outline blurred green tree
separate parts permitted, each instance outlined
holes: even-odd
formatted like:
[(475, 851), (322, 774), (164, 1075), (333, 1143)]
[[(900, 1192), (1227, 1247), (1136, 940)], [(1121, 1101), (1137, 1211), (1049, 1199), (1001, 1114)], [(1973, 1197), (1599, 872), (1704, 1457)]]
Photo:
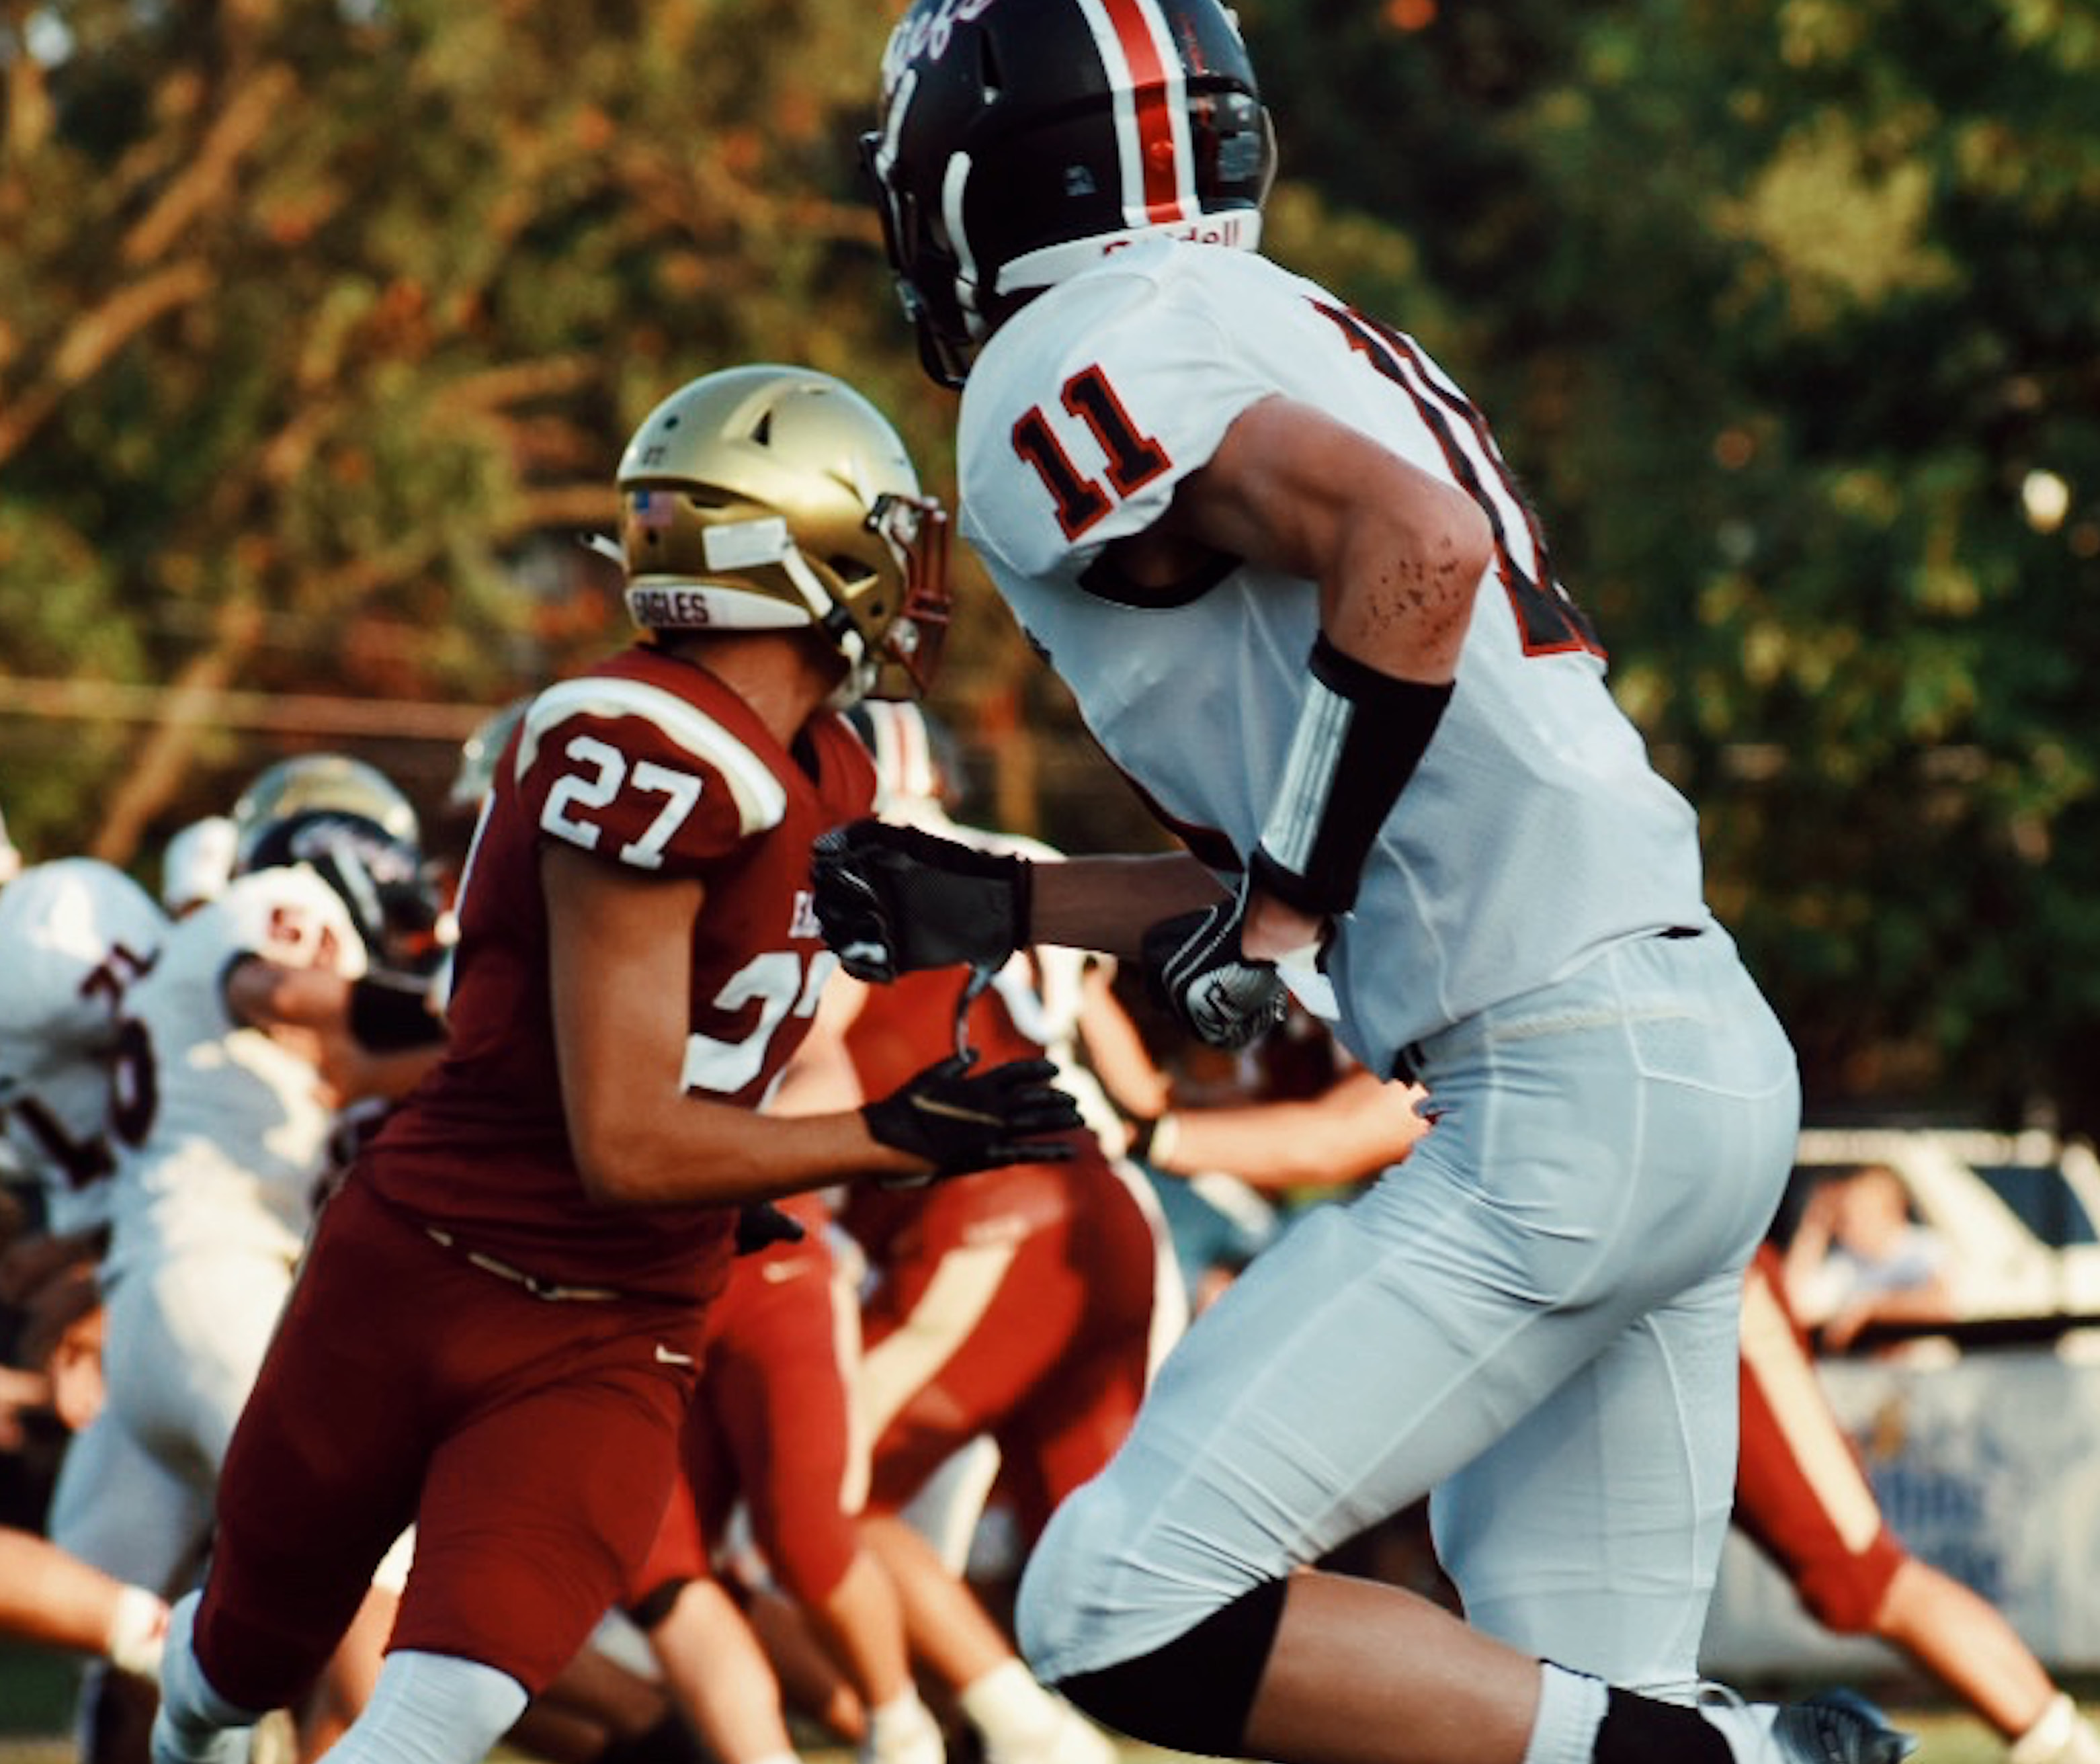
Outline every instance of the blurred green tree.
[[(1283, 149), (1268, 236), (1274, 254), (1422, 335), (1485, 406), (1554, 531), (1562, 573), (1612, 644), (1614, 688), (1703, 810), (1714, 893), (1800, 1043), (1812, 1108), (1913, 1103), (2006, 1120), (2042, 1100), (2100, 1129), (2100, 928), (2086, 903), (2100, 856), (2100, 742), (2084, 703), (2100, 645), (2100, 137), (2090, 126), (2100, 17), (2062, 0), (1240, 0)], [(606, 571), (571, 540), (611, 519), (610, 470), (632, 424), (684, 377), (741, 359), (803, 359), (851, 377), (898, 420), (931, 483), (950, 484), (951, 399), (920, 379), (854, 171), (891, 6), (843, 0), (479, 0), (0, 1), (0, 797), (25, 845), (134, 857), (289, 744), (355, 744), (430, 800), (479, 711), (620, 633)], [(1147, 836), (980, 578), (960, 559), (968, 601), (938, 703), (985, 762), (986, 814), (1081, 849)]]
[(2100, 859), (2099, 747), (2086, 686), (2100, 657), (2100, 159), (2091, 113), (2100, 15), (2052, 1), (1643, 0), (1577, 8), (1265, 0), (1251, 7), (1287, 167), (1407, 236), (1442, 298), (1409, 319), (1486, 404), (1556, 536), (1562, 573), (1612, 643), (1615, 689), (1702, 809), (1714, 892), (1800, 1045), (1811, 1109), (1909, 1105), (2010, 1122), (2039, 1105), (2100, 1130), (2100, 933), (2085, 905)]
[(611, 472), (625, 435), (649, 406), (690, 375), (745, 359), (800, 359), (850, 376), (897, 415), (936, 483), (946, 475), (945, 412), (923, 395), (880, 270), (876, 222), (854, 188), (853, 151), (885, 22), (851, 2), (448, 6), (422, 0), (87, 4), (5, 7), (6, 152), (0, 201), (0, 608), (10, 707), (82, 712), (60, 722), (5, 721), (7, 805), (26, 844), (84, 843), (121, 859), (226, 796), (276, 745), (368, 740), (398, 771), (448, 765), (441, 743), (386, 738), (464, 734), (480, 709), (621, 630), (605, 571), (567, 537), (611, 519)]

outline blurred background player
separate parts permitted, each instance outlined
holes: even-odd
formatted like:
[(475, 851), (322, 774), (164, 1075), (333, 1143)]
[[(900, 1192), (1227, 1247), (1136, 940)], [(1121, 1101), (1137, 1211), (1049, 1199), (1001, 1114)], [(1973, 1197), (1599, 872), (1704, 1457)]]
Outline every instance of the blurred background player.
[(1851, 1440), (1843, 1431), (1818, 1378), (1807, 1331), (1789, 1306), (1780, 1251), (1768, 1241), (1754, 1259), (1746, 1284), (1740, 1365), (1741, 1422), (1735, 1522), (1783, 1572), (1807, 1612), (1836, 1634), (1872, 1635), (1908, 1656), (2007, 1743), (2011, 1764), (2100, 1764), (2100, 1735), (1996, 1607), (1966, 1585), (1914, 1555), (1889, 1525)]
[(146, 1683), (157, 1678), (167, 1621), (166, 1603), (147, 1589), (130, 1585), (85, 1563), (34, 1532), (0, 1526), (0, 1635), (42, 1647), (91, 1656)]
[(167, 842), (161, 858), (160, 898), (163, 908), (171, 918), (181, 918), (218, 897), (233, 877), (238, 856), (239, 828), (231, 815), (214, 814), (203, 817), (183, 827)]
[[(22, 1185), (21, 1228), (0, 1246), (0, 1302), (12, 1324), (12, 1353), (39, 1384), (59, 1431), (54, 1461), (38, 1466), (39, 1480), (62, 1466), (75, 1433), (91, 1422), (104, 1402), (102, 1310), (95, 1272), (108, 1239), (116, 1157), (110, 1136), (113, 1076), (129, 991), (152, 966), (168, 928), (165, 915), (143, 889), (112, 866), (95, 859), (68, 857), (20, 868), (0, 892), (0, 1131), (13, 1180)], [(3, 1622), (20, 1638), (105, 1657), (122, 1675), (91, 1666), (82, 1687), (77, 1740), (86, 1757), (112, 1756), (142, 1739), (138, 1712), (151, 1706), (150, 1666), (166, 1620), (158, 1581), (81, 1561), (71, 1552), (27, 1532), (0, 1533), (0, 1555), (19, 1576)]]
[[(730, 1553), (733, 1523), (740, 1519), (748, 1542), (735, 1554), (761, 1564), (768, 1592), (788, 1603), (844, 1695), (820, 1712), (856, 1744), (863, 1764), (939, 1764), (946, 1752), (939, 1726), (918, 1696), (899, 1596), (887, 1569), (867, 1546), (859, 1518), (867, 1486), (867, 1436), (854, 1411), (858, 1335), (854, 1260), (836, 1252), (827, 1200), (813, 1193), (784, 1197), (772, 1222), (778, 1240), (740, 1254), (707, 1314), (703, 1373), (684, 1424), (682, 1482), (640, 1581), (643, 1604), (634, 1611), (704, 1740), (723, 1764), (776, 1764), (792, 1749), (779, 1680), (743, 1608), (749, 1591), (717, 1568)], [(801, 1233), (792, 1239), (779, 1229), (783, 1219)]]
[(617, 473), (629, 607), (644, 641), (536, 696), (501, 765), (461, 893), (444, 1060), (391, 1116), (330, 1197), (228, 1456), (204, 1592), (176, 1605), (152, 1744), (157, 1764), (218, 1764), (245, 1744), (242, 1730), (304, 1686), (336, 1646), (389, 1541), (412, 1519), (417, 1549), (374, 1695), (335, 1749), (336, 1764), (479, 1760), (633, 1583), (671, 1495), (710, 1303), (734, 1259), (737, 1206), (843, 1180), (951, 1175), (1027, 1156), (1074, 1118), (1040, 1064), (973, 1070), (949, 1061), (862, 1109), (788, 1120), (757, 1109), (803, 1035), (832, 962), (809, 908), (809, 853), (818, 833), (868, 805), (873, 778), (864, 751), (832, 708), (874, 689), (917, 691), (936, 661), (946, 618), (943, 521), (886, 420), (843, 382), (808, 370), (764, 364), (702, 377), (663, 401), (633, 434)]
[(359, 1096), (401, 1089), (428, 1065), (434, 1034), (409, 1052), (369, 1047), (352, 1033), (370, 986), (432, 922), (414, 809), (377, 770), (340, 755), (286, 760), (262, 773), (236, 803), (234, 874), (214, 898), (169, 927), (151, 969), (126, 997), (112, 1119), (117, 1156), (108, 1249), (101, 1263), (107, 1401), (67, 1453), (51, 1503), (52, 1538), (99, 1568), (173, 1596), (199, 1568), (210, 1537), (213, 1498), (228, 1442), (293, 1281), (339, 1106)]
[[(1004, 1503), (1025, 1554), (1060, 1501), (1105, 1464), (1126, 1433), (1151, 1372), (1186, 1320), (1163, 1219), (1140, 1173), (1103, 1149), (1101, 1128), (1120, 1140), (1120, 1126), (1078, 1061), (1082, 1012), (1114, 1006), (1086, 982), (1088, 958), (1064, 950), (1018, 953), (996, 974), (928, 973), (877, 988), (840, 976), (832, 982), (804, 1061), (783, 1087), (780, 1107), (804, 1109), (881, 1094), (906, 1074), (966, 1043), (986, 1059), (1049, 1058), (1091, 1119), (1065, 1162), (1018, 1162), (960, 1183), (902, 1189), (861, 1186), (844, 1197), (838, 1219), (868, 1260), (858, 1400), (873, 1442), (867, 1535), (903, 1590), (915, 1653), (979, 1735), (991, 1764), (1095, 1764), (1111, 1754), (1104, 1736), (1029, 1674), (1004, 1629), (921, 1530), (902, 1516), (946, 1463), (980, 1438), (993, 1444)], [(947, 810), (962, 792), (955, 745), (944, 728), (915, 704), (865, 703), (853, 714), (876, 761), (878, 812), (888, 820), (1050, 861), (1048, 847), (956, 824)], [(946, 1519), (967, 1537), (973, 1510)]]
[(168, 929), (167, 918), (144, 890), (113, 865), (77, 857), (33, 865), (0, 890), (0, 1119), (13, 1163), (34, 1183), (39, 1233), (8, 1246), (0, 1268), (7, 1303), (24, 1306), (36, 1287), (67, 1267), (97, 1256), (109, 1222), (114, 1157), (110, 1136), (112, 1080), (128, 992), (152, 967)]

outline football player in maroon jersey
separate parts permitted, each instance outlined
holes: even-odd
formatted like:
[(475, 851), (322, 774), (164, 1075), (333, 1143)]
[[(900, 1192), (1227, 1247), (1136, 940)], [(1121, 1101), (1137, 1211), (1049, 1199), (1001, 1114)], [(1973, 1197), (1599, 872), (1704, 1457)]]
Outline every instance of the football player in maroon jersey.
[(505, 751), (461, 888), (447, 1056), (363, 1153), (329, 1204), (224, 1469), (210, 1577), (171, 1625), (152, 1749), (158, 1764), (242, 1757), (248, 1725), (301, 1690), (351, 1618), (380, 1554), (412, 1522), (418, 1547), (375, 1694), (332, 1755), (341, 1764), (481, 1759), (625, 1590), (665, 1510), (709, 1301), (727, 1275), (739, 1206), (847, 1180), (923, 1180), (1042, 1156), (1077, 1116), (1043, 1061), (982, 1069), (950, 1059), (861, 1109), (784, 1119), (756, 1109), (804, 1033), (831, 965), (809, 899), (810, 848), (815, 834), (867, 809), (873, 785), (867, 757), (834, 708), (870, 690), (922, 686), (943, 635), (942, 521), (888, 422), (843, 383), (808, 370), (764, 365), (704, 376), (659, 405), (630, 440), (618, 470), (628, 604), (647, 641), (538, 695)]
[[(1046, 1056), (1058, 1060), (1092, 1127), (1065, 1164), (1016, 1163), (969, 1184), (889, 1192), (862, 1186), (846, 1197), (840, 1221), (867, 1254), (873, 1276), (863, 1309), (860, 1404), (874, 1444), (868, 1537), (903, 1592), (915, 1651), (981, 1735), (988, 1764), (1098, 1764), (1112, 1753), (1099, 1731), (1036, 1682), (976, 1594), (903, 1515), (951, 1458), (981, 1436), (997, 1445), (999, 1480), (1025, 1551), (1064, 1497), (1099, 1471), (1123, 1440), (1154, 1367), (1186, 1321), (1163, 1217), (1141, 1173), (1120, 1158), (1123, 1127), (1078, 1061), (1084, 1019), (1096, 1008), (1092, 959), (1068, 948), (1025, 951), (979, 983), (954, 969), (907, 976), (885, 987), (845, 980), (825, 1005), (798, 1107), (836, 1086), (833, 1100), (879, 1095), (964, 1037), (993, 1060)], [(946, 734), (911, 703), (875, 703), (853, 713), (877, 759), (879, 809), (886, 821), (961, 840), (991, 851), (1057, 856), (1036, 843), (959, 825), (948, 811), (961, 793)]]
[(703, 1741), (721, 1764), (792, 1764), (782, 1687), (743, 1607), (743, 1589), (716, 1573), (740, 1503), (770, 1584), (806, 1628), (828, 1673), (838, 1675), (862, 1764), (940, 1764), (946, 1751), (939, 1725), (916, 1692), (901, 1603), (889, 1572), (863, 1542), (860, 1518), (867, 1484), (867, 1437), (854, 1412), (852, 1382), (858, 1356), (858, 1255), (839, 1254), (827, 1197), (810, 1193), (783, 1199), (770, 1222), (779, 1237), (741, 1254), (708, 1312), (702, 1380), (685, 1422), (683, 1477), (637, 1585), (628, 1614), (642, 1626)]

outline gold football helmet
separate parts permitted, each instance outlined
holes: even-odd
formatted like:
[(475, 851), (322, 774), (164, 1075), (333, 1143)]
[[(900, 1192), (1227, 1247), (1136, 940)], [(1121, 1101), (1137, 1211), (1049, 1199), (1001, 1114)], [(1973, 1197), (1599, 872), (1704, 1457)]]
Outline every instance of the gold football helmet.
[(876, 407), (841, 381), (813, 369), (760, 364), (696, 378), (651, 411), (629, 442), (617, 470), (627, 604), (638, 624), (653, 631), (818, 628), (849, 664), (836, 702), (918, 697), (934, 676), (949, 620), (946, 509), (924, 493), (901, 439)]

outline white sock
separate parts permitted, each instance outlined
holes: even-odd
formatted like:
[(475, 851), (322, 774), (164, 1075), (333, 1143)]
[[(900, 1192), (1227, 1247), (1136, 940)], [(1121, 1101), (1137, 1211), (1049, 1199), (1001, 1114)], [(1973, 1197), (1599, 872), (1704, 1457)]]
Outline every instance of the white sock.
[(1608, 1708), (1608, 1687), (1597, 1678), (1570, 1671), (1549, 1662), (1543, 1662), (1538, 1711), (1522, 1764), (1590, 1764), (1597, 1735)]
[(871, 1731), (879, 1737), (886, 1731), (915, 1732), (922, 1729), (932, 1718), (915, 1687), (908, 1686), (889, 1701), (870, 1710), (868, 1717)]
[(895, 1698), (869, 1712), (867, 1736), (861, 1754), (873, 1764), (925, 1764), (944, 1755), (946, 1747), (937, 1723), (914, 1688), (908, 1687)]
[(1019, 1659), (1012, 1658), (960, 1690), (957, 1700), (964, 1714), (992, 1749), (1022, 1747), (1039, 1738), (1059, 1719), (1059, 1706)]
[(2093, 1764), (2100, 1760), (2100, 1737), (2068, 1695), (2059, 1692), (2053, 1697), (2036, 1721), (2012, 1744), (2008, 1753), (2009, 1764)]
[(328, 1754), (329, 1764), (479, 1764), (523, 1713), (529, 1699), (522, 1684), (494, 1668), (465, 1659), (406, 1650), (386, 1656), (368, 1705)]

